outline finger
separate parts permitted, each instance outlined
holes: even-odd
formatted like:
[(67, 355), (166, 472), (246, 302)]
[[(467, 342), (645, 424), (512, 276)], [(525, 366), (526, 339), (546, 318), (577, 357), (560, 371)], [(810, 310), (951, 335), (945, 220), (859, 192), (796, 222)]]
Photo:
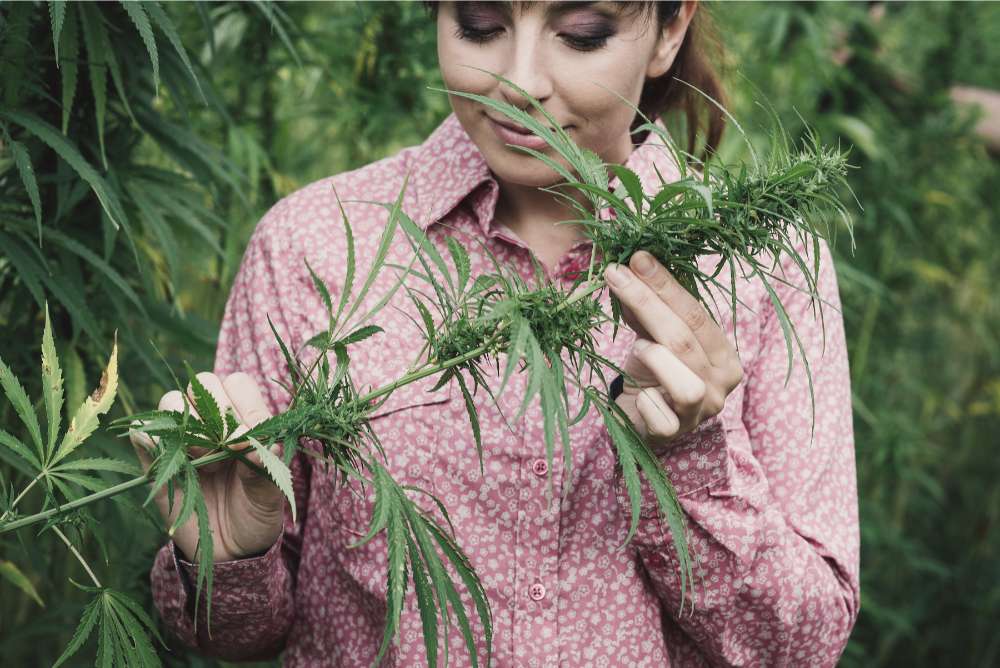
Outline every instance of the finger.
[(226, 377), (222, 382), (224, 389), (228, 396), (242, 423), (252, 427), (271, 417), (271, 412), (255, 380), (249, 375), (243, 372), (236, 372)]
[(645, 424), (648, 437), (659, 442), (675, 435), (680, 427), (680, 420), (666, 403), (661, 393), (655, 388), (645, 388), (636, 398), (636, 407)]
[(689, 368), (675, 355), (664, 346), (640, 338), (633, 346), (633, 352), (641, 362), (649, 368), (660, 387), (654, 388), (658, 395), (666, 394), (670, 406), (674, 414), (684, 419), (697, 415), (705, 398), (707, 384)]
[[(175, 390), (165, 393), (159, 403), (159, 410), (184, 412), (185, 408), (185, 397), (179, 390)], [(211, 451), (209, 449), (197, 446), (191, 446), (188, 451), (195, 459)], [(193, 417), (201, 418), (192, 402), (188, 400), (188, 409)], [(216, 470), (221, 466), (221, 463), (216, 463), (201, 468), (202, 471), (209, 472)]]
[(699, 341), (708, 358), (713, 365), (720, 366), (726, 362), (730, 353), (730, 344), (724, 333), (705, 308), (687, 289), (682, 286), (672, 274), (647, 251), (638, 251), (631, 256), (629, 264), (634, 273), (658, 295), (662, 301), (668, 304), (673, 312), (687, 327)]
[(606, 270), (605, 277), (609, 285), (624, 306), (628, 307), (642, 329), (635, 329), (638, 336), (658, 342), (668, 347), (689, 367), (696, 372), (707, 372), (711, 365), (700, 342), (690, 329), (673, 311), (651, 287), (637, 277), (628, 267), (612, 264)]
[(158, 438), (145, 433), (136, 429), (144, 424), (144, 421), (136, 420), (131, 423), (128, 435), (144, 473), (148, 472), (157, 448)]
[[(215, 400), (220, 412), (220, 415), (224, 416), (229, 408), (233, 408), (233, 404), (220, 379), (214, 373), (206, 372), (200, 372), (195, 376)], [(189, 384), (187, 390), (188, 397), (193, 404), (194, 396), (193, 386)]]

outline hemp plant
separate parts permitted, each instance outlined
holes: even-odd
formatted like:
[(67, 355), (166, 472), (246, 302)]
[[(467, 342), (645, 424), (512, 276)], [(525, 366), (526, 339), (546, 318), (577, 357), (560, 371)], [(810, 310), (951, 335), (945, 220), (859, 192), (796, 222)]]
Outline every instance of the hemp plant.
[[(516, 422), (538, 396), (550, 472), (558, 441), (567, 472), (572, 464), (569, 428), (596, 410), (612, 440), (629, 499), (630, 524), (623, 548), (638, 531), (643, 477), (669, 526), (681, 575), (681, 612), (692, 569), (681, 506), (663, 466), (609, 393), (609, 375), (626, 373), (598, 352), (596, 331), (622, 325), (621, 305), (613, 298), (609, 315), (592, 296), (605, 288), (602, 273), (611, 262), (624, 262), (640, 248), (651, 252), (704, 305), (719, 272), (727, 265), (732, 279), (729, 303), (736, 309), (735, 272), (761, 279), (780, 319), (788, 348), (790, 376), (794, 341), (803, 347), (769, 279), (787, 282), (766, 267), (787, 253), (802, 270), (815, 305), (819, 254), (818, 223), (831, 213), (850, 223), (838, 196), (847, 166), (845, 153), (822, 147), (815, 136), (798, 150), (779, 140), (769, 158), (734, 168), (710, 162), (691, 169), (693, 158), (676, 148), (664, 130), (648, 120), (639, 128), (658, 133), (678, 164), (680, 179), (668, 183), (661, 174), (656, 192), (646, 193), (637, 175), (621, 165), (605, 165), (596, 154), (576, 145), (536, 100), (500, 76), (496, 77), (525, 96), (556, 130), (510, 105), (470, 93), (446, 91), (481, 102), (535, 132), (566, 160), (569, 169), (539, 151), (520, 148), (548, 165), (565, 180), (560, 186), (580, 190), (589, 207), (555, 188), (544, 189), (571, 201), (594, 248), (587, 271), (566, 287), (547, 282), (539, 270), (529, 282), (492, 258), (494, 271), (472, 277), (469, 251), (451, 236), (441, 250), (401, 208), (407, 181), (394, 203), (377, 202), (389, 211), (369, 273), (358, 278), (353, 230), (338, 194), (347, 248), (346, 270), (336, 304), (328, 287), (306, 262), (313, 284), (328, 313), (328, 328), (306, 340), (310, 353), (292, 352), (271, 325), (289, 373), (282, 385), (292, 398), (287, 409), (239, 435), (235, 415), (223, 411), (188, 368), (193, 401), (181, 411), (150, 411), (117, 419), (110, 426), (158, 437), (149, 471), (109, 488), (79, 472), (90, 469), (134, 474), (134, 467), (114, 460), (68, 458), (97, 426), (97, 416), (110, 408), (117, 376), (114, 352), (100, 389), (77, 414), (62, 445), (54, 447), (53, 407), (62, 399), (49, 325), (43, 337), (43, 384), (50, 421), (48, 445), (44, 445), (33, 409), (13, 376), (0, 364), (0, 381), (36, 446), (35, 451), (1, 430), (0, 441), (39, 475), (2, 510), (0, 534), (43, 522), (54, 531), (80, 517), (84, 506), (151, 482), (148, 504), (158, 489), (181, 490), (181, 508), (167, 535), (193, 516), (198, 524), (196, 607), (204, 592), (210, 629), (213, 554), (211, 532), (196, 469), (234, 457), (256, 467), (236, 445), (247, 442), (260, 456), (263, 469), (287, 498), (294, 521), (297, 514), (290, 464), (297, 454), (335, 469), (341, 485), (353, 480), (375, 492), (369, 530), (351, 548), (385, 535), (388, 556), (386, 625), (375, 663), (381, 660), (397, 632), (409, 582), (413, 580), (429, 665), (448, 660), (448, 631), (454, 618), (475, 666), (480, 664), (469, 618), (447, 566), (451, 564), (471, 598), (484, 633), (489, 665), (492, 653), (492, 613), (484, 589), (461, 547), (444, 503), (426, 491), (396, 482), (388, 469), (386, 453), (370, 420), (377, 407), (402, 386), (435, 375), (435, 391), (455, 381), (465, 403), (482, 476), (489, 445), (483, 443), (474, 395), (482, 389), (496, 406), (513, 373), (527, 374)], [(379, 388), (359, 389), (351, 374), (351, 347), (383, 331), (373, 320), (401, 288), (414, 307), (412, 320), (425, 344), (403, 375)], [(127, 597), (103, 588), (76, 548), (59, 533), (94, 580), (96, 594), (61, 662), (77, 651), (94, 628), (98, 628), (100, 656), (109, 662), (156, 661), (146, 629), (155, 634), (149, 620)], [(43, 510), (22, 518), (15, 508), (31, 487), (40, 483), (46, 491)], [(385, 271), (396, 273), (390, 289), (364, 314), (357, 312), (378, 277)], [(400, 229), (414, 253), (408, 267), (388, 262), (389, 253)], [(793, 238), (813, 237), (814, 271), (794, 250)], [(697, 259), (715, 253), (721, 258), (712, 274), (701, 272)], [(415, 500), (426, 498), (444, 517), (447, 529)], [(495, 365), (498, 377), (504, 357), (500, 387), (492, 387), (485, 365)], [(193, 459), (190, 447), (208, 448), (209, 453)], [(611, 192), (609, 172), (619, 178), (620, 186)], [(439, 648), (439, 624), (444, 626), (444, 647)], [(92, 492), (84, 497), (67, 482)], [(281, 457), (270, 451), (281, 443)]]

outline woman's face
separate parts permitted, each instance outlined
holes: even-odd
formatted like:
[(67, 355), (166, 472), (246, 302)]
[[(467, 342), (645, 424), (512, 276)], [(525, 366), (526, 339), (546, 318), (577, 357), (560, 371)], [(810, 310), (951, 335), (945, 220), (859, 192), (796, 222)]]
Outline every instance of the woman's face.
[[(610, 91), (614, 91), (637, 106), (645, 79), (662, 75), (670, 69), (694, 10), (693, 3), (685, 3), (679, 15), (660, 32), (653, 14), (622, 12), (615, 2), (529, 2), (512, 9), (510, 2), (441, 2), (437, 25), (439, 63), (446, 88), (474, 93), (526, 109), (529, 100), (487, 74), (464, 66), (472, 66), (502, 75), (539, 100), (576, 143), (597, 153), (607, 163), (624, 163), (633, 148), (629, 130), (635, 112)], [(528, 154), (507, 146), (490, 117), (511, 124), (509, 118), (475, 101), (455, 95), (449, 97), (456, 116), (500, 180), (527, 186), (546, 186), (561, 180), (555, 172)], [(527, 110), (535, 119), (545, 120), (537, 110), (530, 106)], [(544, 152), (557, 157), (547, 145)]]

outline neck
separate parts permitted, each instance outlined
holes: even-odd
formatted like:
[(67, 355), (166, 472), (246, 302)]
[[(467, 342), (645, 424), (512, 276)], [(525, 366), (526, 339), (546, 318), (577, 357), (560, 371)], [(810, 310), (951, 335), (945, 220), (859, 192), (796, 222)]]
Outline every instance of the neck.
[[(524, 241), (546, 267), (552, 268), (571, 247), (585, 237), (583, 225), (565, 222), (581, 218), (581, 213), (564, 197), (568, 196), (588, 210), (591, 204), (584, 193), (576, 189), (565, 187), (558, 189), (564, 196), (559, 196), (535, 186), (528, 186), (500, 181), (499, 195), (494, 216), (496, 221), (505, 225)], [(616, 164), (624, 164), (634, 147), (626, 134), (617, 152)]]

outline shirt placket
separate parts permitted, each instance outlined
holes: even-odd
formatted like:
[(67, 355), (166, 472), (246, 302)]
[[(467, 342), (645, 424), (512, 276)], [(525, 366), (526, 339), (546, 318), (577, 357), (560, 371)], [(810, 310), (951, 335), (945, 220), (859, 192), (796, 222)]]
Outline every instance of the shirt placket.
[[(547, 463), (540, 405), (536, 399), (525, 413), (525, 418), (521, 423), (521, 432), (520, 485), (517, 521), (516, 575), (515, 590), (515, 653), (518, 665), (541, 667), (558, 665), (558, 631), (557, 618), (559, 587), (558, 575), (559, 537), (563, 472), (560, 448), (555, 449), (552, 467)], [(548, 491), (550, 475), (552, 480), (551, 504)]]

